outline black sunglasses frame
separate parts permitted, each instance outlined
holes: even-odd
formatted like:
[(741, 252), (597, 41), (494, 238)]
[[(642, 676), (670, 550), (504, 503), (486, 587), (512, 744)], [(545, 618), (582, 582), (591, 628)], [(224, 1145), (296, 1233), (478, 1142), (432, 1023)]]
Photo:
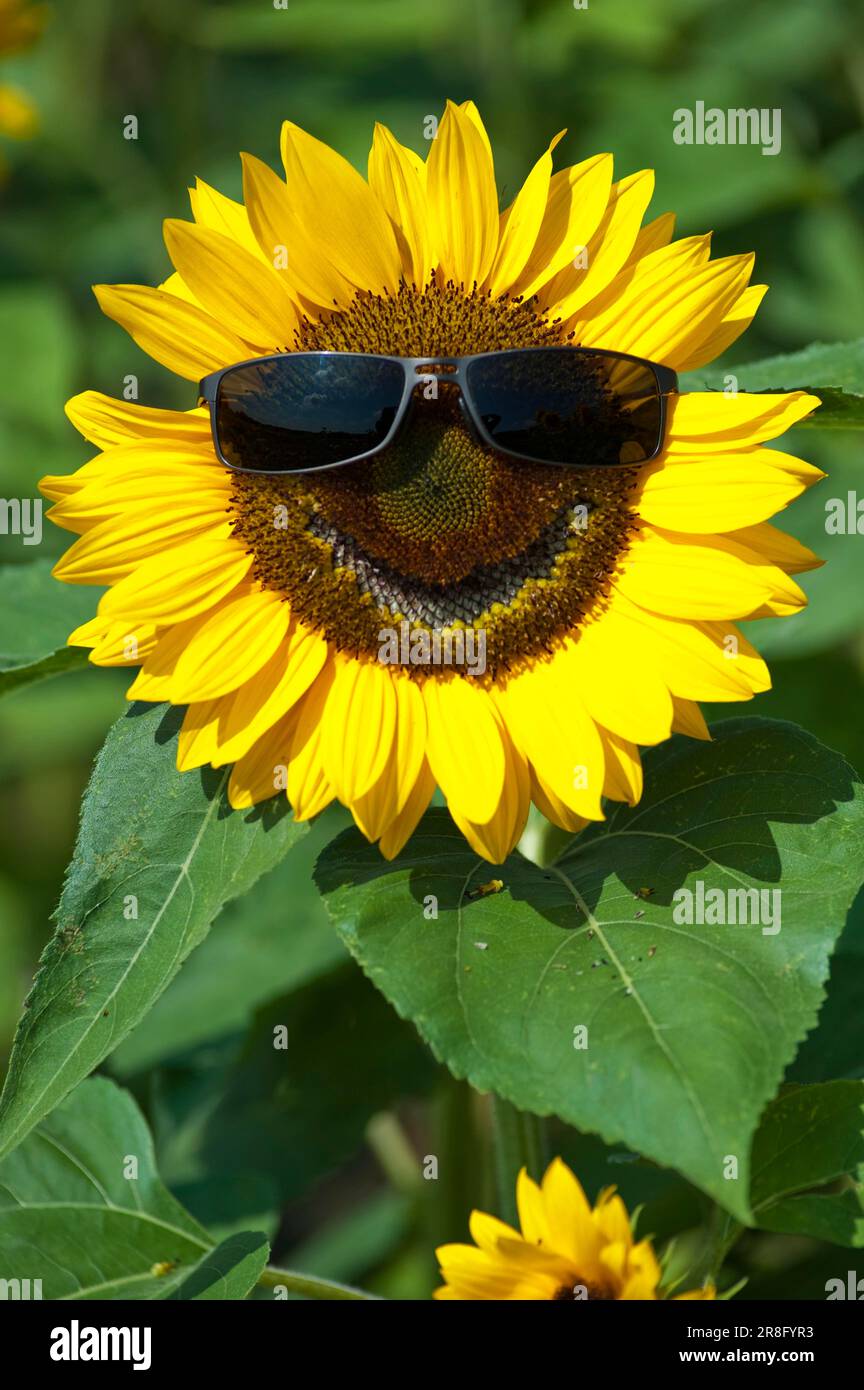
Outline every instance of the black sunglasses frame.
[[(325, 472), (374, 457), (392, 444), (402, 429), (417, 387), (431, 382), (453, 384), (459, 388), (460, 407), (476, 438), (488, 449), (511, 458), (552, 467), (591, 468), (597, 465), (553, 461), (503, 448), (486, 430), (472, 397), (467, 377), (468, 368), (474, 361), (537, 352), (560, 352), (632, 362), (649, 369), (657, 383), (660, 411), (657, 445), (651, 455), (635, 464), (602, 465), (606, 467), (639, 467), (660, 455), (665, 445), (668, 395), (678, 393), (678, 379), (675, 370), (635, 355), (611, 350), (551, 345), (531, 348), (515, 348), (457, 357), (405, 357), (355, 352), (314, 352), (280, 353), (245, 360), (210, 374), (199, 382), (199, 402), (209, 407), (212, 436), (218, 458), (228, 468), (241, 473), (278, 476)], [(223, 378), (238, 369), (278, 361), (286, 357), (297, 358), (357, 357), (400, 364), (404, 371), (404, 382), (401, 400), (388, 433), (380, 443), (368, 451), (313, 468), (269, 470), (238, 467), (226, 458), (219, 438), (218, 415), (219, 394)], [(447, 368), (442, 374), (424, 369), (433, 367)]]

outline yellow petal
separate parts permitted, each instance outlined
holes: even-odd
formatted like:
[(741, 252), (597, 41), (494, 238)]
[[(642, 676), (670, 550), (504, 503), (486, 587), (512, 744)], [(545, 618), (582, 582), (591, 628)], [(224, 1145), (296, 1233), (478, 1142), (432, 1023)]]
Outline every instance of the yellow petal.
[(675, 715), (673, 723), (673, 732), (680, 733), (690, 737), (705, 741), (709, 741), (712, 737), (698, 704), (678, 697), (673, 697)]
[[(158, 631), (159, 635), (155, 646), (145, 659), (140, 672), (127, 693), (128, 699), (163, 700), (170, 699), (171, 682), (174, 670), (188, 643), (193, 639), (203, 622), (207, 620), (209, 613), (185, 619)], [(219, 600), (210, 611), (217, 612), (225, 600)]]
[(602, 735), (604, 747), (605, 767), (604, 796), (635, 806), (641, 798), (643, 786), (643, 773), (639, 751), (635, 744), (622, 738), (605, 728)]
[(691, 1290), (679, 1295), (675, 1295), (673, 1301), (688, 1300), (712, 1300), (716, 1298), (716, 1290), (713, 1284), (709, 1283), (703, 1287)]
[(226, 329), (209, 315), (182, 300), (150, 287), (133, 285), (94, 286), (94, 292), (103, 311), (127, 330), (138, 345), (153, 358), (186, 379), (197, 381), (218, 368), (241, 361), (251, 356), (248, 343)]
[[(563, 286), (558, 297), (574, 287), (580, 274), (573, 265), (583, 249), (588, 250), (610, 201), (613, 160), (610, 154), (600, 154), (559, 172), (550, 178), (547, 202), (540, 228), (524, 268), (513, 286), (512, 293), (530, 297), (561, 275)], [(543, 303), (552, 302), (548, 293), (544, 290)]]
[[(542, 1181), (542, 1192), (548, 1223), (558, 1250), (578, 1265), (595, 1259), (597, 1252), (597, 1236), (590, 1205), (579, 1181), (570, 1168), (558, 1157), (547, 1168)], [(583, 1270), (583, 1278), (588, 1273)]]
[(498, 1218), (474, 1209), (471, 1213), (469, 1220), (469, 1227), (472, 1238), (480, 1249), (491, 1255), (497, 1255), (499, 1242), (503, 1239), (512, 1240), (519, 1240), (520, 1236), (518, 1232)]
[(638, 605), (653, 612), (679, 618), (710, 619), (750, 617), (766, 603), (778, 603), (783, 611), (794, 612), (806, 603), (806, 598), (796, 584), (775, 566), (763, 563), (727, 538), (682, 537), (647, 526), (633, 538), (621, 563), (617, 584), (619, 591)]
[(540, 1245), (551, 1252), (555, 1249), (554, 1234), (550, 1228), (546, 1206), (541, 1188), (528, 1175), (524, 1167), (517, 1177), (517, 1204), (522, 1234), (527, 1242), (533, 1245)]
[(493, 159), (492, 143), (475, 102), (470, 99), (457, 104), (460, 112), (467, 116), (478, 132), (490, 161)]
[(171, 698), (174, 703), (211, 700), (235, 690), (246, 681), (251, 681), (284, 641), (289, 623), (288, 605), (274, 591), (254, 589), (228, 603), (202, 625), (177, 662), (171, 683)]
[(111, 446), (69, 475), (43, 477), (39, 483), (40, 490), (48, 497), (63, 502), (70, 501), (92, 487), (94, 497), (112, 489), (117, 482), (128, 474), (140, 473), (149, 467), (154, 475), (166, 477), (185, 473), (191, 491), (198, 485), (212, 493), (228, 475), (210, 451), (170, 440), (160, 441), (153, 439)]
[(432, 270), (432, 254), (424, 166), (416, 155), (398, 142), (386, 126), (376, 123), (368, 165), (369, 185), (390, 218), (399, 248), (405, 279), (419, 289), (427, 284)]
[(16, 87), (5, 83), (0, 85), (0, 134), (13, 139), (30, 139), (39, 129), (39, 117), (37, 109), (28, 96)]
[(140, 467), (118, 476), (99, 476), (77, 492), (56, 503), (47, 514), (55, 523), (80, 533), (114, 516), (119, 523), (136, 515), (143, 516), (145, 529), (150, 519), (164, 511), (172, 523), (184, 520), (194, 524), (207, 513), (215, 525), (226, 515), (230, 500), (230, 490), (220, 470), (179, 466), (175, 469), (164, 465), (161, 472)]
[(289, 197), (322, 259), (331, 264), (356, 288), (376, 293), (397, 288), (401, 273), (401, 262), (392, 228), (386, 213), (363, 178), (340, 154), (287, 120), (282, 127), (281, 149)]
[(321, 747), (323, 715), (335, 675), (333, 660), (326, 664), (310, 689), (296, 707), (296, 722), (292, 738), (288, 771), (288, 796), (294, 809), (295, 819), (302, 821), (317, 815), (333, 800), (336, 793), (326, 774)]
[(587, 265), (577, 268), (571, 263), (543, 287), (540, 303), (549, 310), (551, 316), (568, 321), (611, 282), (628, 259), (639, 231), (643, 215), (653, 195), (654, 176), (652, 171), (645, 170), (619, 181), (612, 186), (607, 205), (595, 232), (583, 243)]
[(693, 392), (671, 397), (666, 452), (689, 456), (706, 451), (726, 451), (743, 446), (750, 446), (776, 438), (804, 418), (820, 405), (819, 397), (800, 391), (771, 394), (770, 393)]
[(212, 438), (207, 411), (203, 408), (182, 412), (142, 406), (133, 402), (116, 399), (95, 391), (85, 391), (71, 398), (65, 405), (67, 417), (83, 437), (102, 449), (138, 441), (176, 441), (210, 450)]
[(244, 755), (261, 736), (283, 718), (306, 692), (319, 674), (327, 657), (328, 645), (321, 635), (307, 629), (295, 620), (276, 652), (252, 679), (235, 692), (221, 722), (217, 763), (230, 762)]
[(289, 753), (296, 722), (296, 714), (293, 712), (267, 731), (233, 767), (229, 781), (228, 793), (231, 806), (237, 810), (249, 808), (285, 790)]
[(668, 738), (672, 719), (672, 708), (668, 689), (657, 672), (644, 662), (642, 649), (632, 641), (632, 633), (625, 631), (617, 612), (613, 609), (583, 627), (576, 642), (565, 640), (555, 658), (557, 664), (579, 692), (589, 714), (606, 728), (635, 743), (656, 744)]
[(793, 537), (766, 522), (741, 528), (729, 533), (729, 539), (739, 542), (758, 554), (762, 559), (790, 574), (805, 572), (821, 567), (824, 562), (820, 557)]
[(590, 320), (595, 333), (611, 332), (618, 319), (626, 312), (630, 304), (642, 301), (648, 311), (656, 301), (662, 304), (664, 290), (668, 288), (673, 276), (682, 278), (693, 273), (695, 268), (708, 262), (710, 255), (711, 234), (686, 237), (665, 245), (637, 259), (633, 250), (621, 270), (603, 290), (582, 307), (580, 319)]
[(751, 285), (746, 287), (710, 331), (702, 334), (690, 344), (689, 349), (681, 351), (676, 363), (679, 372), (695, 370), (711, 362), (727, 350), (750, 325), (768, 289), (768, 285)]
[(67, 639), (67, 645), (91, 647), (90, 659), (95, 665), (112, 666), (131, 666), (139, 664), (154, 650), (157, 641), (156, 628), (147, 624), (139, 625), (135, 631), (130, 631), (128, 624), (111, 621), (98, 616), (75, 629)]
[(117, 625), (112, 622), (97, 615), (79, 626), (70, 633), (67, 639), (67, 645), (89, 647), (94, 647)]
[(766, 665), (736, 626), (731, 621), (697, 622), (661, 617), (630, 603), (619, 592), (614, 598), (614, 609), (628, 641), (639, 651), (643, 662), (655, 666), (673, 694), (687, 699), (723, 702), (749, 699), (754, 694), (770, 688), (770, 677)]
[(410, 837), (428, 806), (435, 789), (435, 780), (428, 765), (424, 759), (416, 780), (402, 808), (381, 836), (379, 847), (383, 857), (389, 861), (396, 857)]
[(164, 554), (156, 554), (108, 591), (100, 601), (99, 612), (107, 616), (125, 617), (165, 625), (190, 618), (204, 611), (226, 596), (240, 583), (251, 567), (252, 559), (236, 541), (203, 538), (172, 549), (169, 565)]
[(539, 778), (535, 769), (529, 764), (532, 799), (537, 808), (551, 823), (564, 830), (573, 833), (580, 831), (590, 824), (590, 820), (575, 813)]
[(418, 683), (405, 675), (394, 675), (391, 670), (390, 677), (396, 704), (396, 732), (391, 752), (380, 775), (369, 791), (351, 801), (351, 811), (358, 826), (370, 841), (375, 841), (394, 821), (405, 805), (416, 785), (424, 759), (426, 740), (426, 718), (423, 698)]
[(641, 473), (638, 490), (632, 496), (633, 505), (644, 520), (666, 529), (696, 533), (728, 532), (763, 521), (781, 510), (824, 475), (820, 470), (790, 455), (758, 446), (726, 454), (717, 452), (701, 457), (695, 454), (690, 458), (676, 454), (648, 465)]
[[(578, 316), (570, 321), (570, 327), (582, 345), (603, 347), (636, 354), (677, 368), (689, 353), (708, 336), (746, 285), (752, 270), (753, 255), (729, 257), (699, 265), (679, 253), (679, 243), (674, 243), (645, 259), (653, 265), (651, 277), (634, 274), (630, 283), (613, 304), (595, 317), (588, 306), (585, 317)], [(692, 237), (687, 243), (697, 245), (704, 239)]]
[(183, 221), (169, 219), (164, 222), (165, 243), (172, 261), (205, 310), (264, 354), (286, 349), (292, 345), (299, 317), (285, 284), (274, 267), (268, 268), (256, 257), (219, 232)]
[(244, 196), (251, 224), (263, 255), (274, 266), (285, 261), (283, 273), (292, 292), (317, 305), (332, 308), (334, 303), (347, 304), (354, 296), (354, 287), (321, 253), (289, 195), (285, 184), (270, 167), (251, 155), (242, 154)]
[(527, 763), (515, 747), (506, 730), (506, 726), (502, 726), (500, 731), (505, 750), (506, 764), (502, 796), (492, 817), (485, 823), (476, 823), (461, 815), (457, 805), (449, 804), (451, 815), (475, 852), (490, 863), (500, 864), (510, 855), (521, 837), (525, 827), (531, 798), (531, 787)]
[(195, 222), (200, 226), (208, 228), (228, 237), (248, 252), (268, 265), (272, 265), (272, 260), (267, 260), (258, 244), (251, 226), (246, 208), (242, 204), (228, 197), (198, 177), (194, 188), (189, 189), (190, 202)]
[(499, 702), (505, 711), (506, 722), (517, 746), (530, 761), (541, 783), (570, 810), (589, 819), (603, 819), (601, 801), (604, 779), (604, 761), (602, 743), (595, 722), (588, 714), (570, 672), (553, 660), (541, 662), (507, 682), (499, 692)]
[(181, 300), (200, 310), (205, 308), (183, 279), (179, 273), (175, 271), (156, 286), (159, 291)]
[(218, 699), (204, 702), (189, 704), (178, 738), (176, 761), (178, 771), (185, 772), (210, 764), (215, 753), (217, 742), (219, 715), (224, 702)]
[(397, 705), (390, 672), (377, 661), (361, 661), (338, 653), (333, 658), (334, 678), (323, 716), (321, 745), (325, 771), (340, 800), (350, 807), (354, 800), (363, 797), (378, 781), (391, 757), (396, 731)]
[(676, 220), (675, 214), (667, 211), (643, 226), (637, 236), (625, 266), (635, 265), (646, 256), (659, 249), (669, 245), (673, 238)]
[(112, 584), (129, 576), (144, 562), (161, 561), (164, 568), (171, 568), (164, 552), (186, 544), (196, 538), (227, 542), (231, 536), (230, 523), (194, 498), (188, 508), (171, 508), (158, 512), (149, 506), (142, 512), (128, 512), (120, 517), (111, 517), (92, 526), (80, 536), (55, 565), (52, 572), (56, 578), (75, 584)]
[(501, 215), (498, 248), (488, 278), (488, 285), (494, 298), (511, 288), (523, 273), (537, 240), (547, 208), (547, 200), (552, 169), (552, 152), (563, 135), (563, 131), (553, 139), (547, 150), (535, 164), (510, 208)]
[(473, 284), (482, 284), (493, 262), (498, 240), (498, 201), (492, 160), (488, 148), (470, 115), (449, 101), (427, 161), (427, 191), (429, 204), (437, 231), (439, 258), (443, 277), (470, 290)]
[(424, 682), (423, 693), (428, 723), (427, 756), (432, 772), (448, 801), (464, 817), (478, 823), (488, 822), (497, 809), (504, 783), (505, 760), (499, 720), (491, 700), (485, 691), (463, 678), (457, 677), (449, 680), (430, 679)]

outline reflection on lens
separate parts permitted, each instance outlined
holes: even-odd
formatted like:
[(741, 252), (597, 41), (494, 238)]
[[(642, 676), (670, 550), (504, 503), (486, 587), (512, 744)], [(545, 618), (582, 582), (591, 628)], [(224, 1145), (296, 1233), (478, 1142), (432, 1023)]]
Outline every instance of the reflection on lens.
[(467, 374), (470, 397), (495, 446), (552, 463), (597, 467), (639, 463), (653, 455), (661, 440), (661, 399), (655, 373), (647, 364), (574, 348), (552, 348), (486, 355), (469, 364)]
[(360, 354), (297, 353), (264, 360), (233, 369), (222, 378), (215, 407), (219, 443), (224, 457), (233, 467), (262, 472), (304, 471), (329, 465), (364, 454), (382, 443), (393, 424), (403, 392), (404, 375), (399, 363)]

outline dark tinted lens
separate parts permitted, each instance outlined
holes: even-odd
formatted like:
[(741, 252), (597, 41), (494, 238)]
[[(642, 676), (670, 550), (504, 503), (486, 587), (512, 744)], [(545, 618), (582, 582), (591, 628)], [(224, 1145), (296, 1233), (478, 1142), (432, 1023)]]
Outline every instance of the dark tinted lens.
[(661, 400), (655, 372), (644, 363), (573, 349), (554, 347), (480, 357), (468, 365), (468, 384), (471, 398), (491, 438), (500, 448), (553, 463), (599, 467), (635, 463), (651, 457), (661, 440)]
[(348, 354), (287, 354), (281, 357), (237, 367), (222, 377), (215, 407), (219, 443), (225, 459), (236, 468), (271, 473), (315, 469), (360, 455), (380, 445), (392, 427), (403, 392), (404, 374), (400, 364), (371, 356)]

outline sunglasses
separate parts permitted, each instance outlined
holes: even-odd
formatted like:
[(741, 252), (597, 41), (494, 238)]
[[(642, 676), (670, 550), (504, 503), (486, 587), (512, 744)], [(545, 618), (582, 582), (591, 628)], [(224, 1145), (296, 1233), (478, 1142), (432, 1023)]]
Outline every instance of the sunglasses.
[(521, 461), (566, 467), (633, 466), (655, 458), (664, 446), (668, 394), (677, 392), (677, 376), (671, 369), (625, 353), (576, 347), (540, 347), (503, 350), (461, 357), (399, 357), (350, 352), (294, 352), (277, 354), (229, 366), (201, 380), (199, 401), (209, 405), (214, 442), (219, 459), (235, 471), (264, 474), (299, 474), (335, 468), (372, 458), (393, 444), (413, 409), (427, 408), (438, 399), (439, 388), (458, 391), (459, 406), (475, 437), (490, 450)]

